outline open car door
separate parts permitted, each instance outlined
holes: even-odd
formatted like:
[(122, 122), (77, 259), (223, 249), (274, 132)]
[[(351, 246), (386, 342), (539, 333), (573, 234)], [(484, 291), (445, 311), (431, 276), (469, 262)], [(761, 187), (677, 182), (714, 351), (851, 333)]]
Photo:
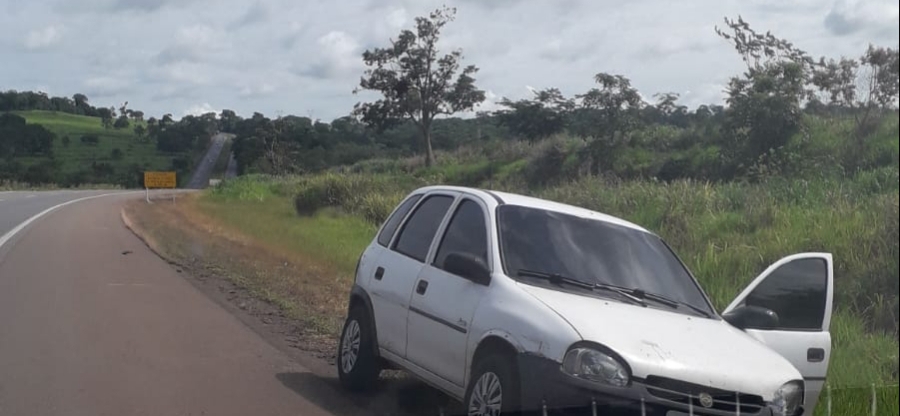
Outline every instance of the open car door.
[(833, 259), (830, 253), (805, 253), (790, 256), (780, 260), (768, 268), (747, 287), (724, 311), (723, 316), (743, 307), (765, 308), (777, 314), (777, 325), (766, 327), (743, 326), (746, 332), (786, 358), (797, 368), (804, 378), (805, 389), (804, 402), (805, 414), (812, 414), (825, 383), (831, 351), (831, 339), (829, 330), (833, 306)]

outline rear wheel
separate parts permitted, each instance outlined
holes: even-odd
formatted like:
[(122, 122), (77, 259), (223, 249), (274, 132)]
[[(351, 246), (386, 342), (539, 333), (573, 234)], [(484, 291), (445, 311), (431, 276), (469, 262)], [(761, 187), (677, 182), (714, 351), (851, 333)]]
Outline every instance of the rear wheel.
[(377, 380), (381, 370), (380, 361), (374, 352), (374, 342), (372, 338), (371, 323), (366, 311), (360, 307), (352, 308), (344, 325), (339, 345), (336, 363), (341, 384), (350, 391), (363, 391), (371, 388)]
[(475, 365), (472, 378), (466, 393), (465, 402), (468, 416), (496, 416), (509, 415), (518, 410), (519, 404), (519, 381), (514, 363), (508, 358), (501, 355), (492, 355), (482, 359)]

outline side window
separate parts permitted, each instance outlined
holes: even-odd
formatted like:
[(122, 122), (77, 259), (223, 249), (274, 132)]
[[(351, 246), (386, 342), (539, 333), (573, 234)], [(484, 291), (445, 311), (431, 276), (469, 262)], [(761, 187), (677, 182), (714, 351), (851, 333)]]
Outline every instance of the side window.
[(487, 233), (484, 214), (482, 208), (476, 203), (470, 200), (464, 200), (459, 206), (449, 223), (438, 250), (433, 265), (438, 268), (444, 269), (444, 262), (449, 254), (456, 252), (473, 255), (483, 259), (486, 265), (488, 248)]
[(402, 220), (415, 204), (421, 197), (421, 195), (415, 195), (405, 200), (401, 205), (387, 220), (377, 240), (380, 245), (387, 247), (391, 240), (397, 228)]
[(435, 234), (454, 199), (453, 197), (442, 195), (437, 195), (426, 198), (413, 213), (403, 227), (393, 249), (400, 253), (424, 262)]
[(749, 306), (757, 306), (767, 308), (777, 313), (780, 322), (779, 328), (789, 330), (797, 330), (814, 331), (822, 329), (825, 313), (827, 293), (827, 263), (822, 259), (798, 259), (781, 266), (764, 279), (750, 294), (746, 299), (745, 304)]

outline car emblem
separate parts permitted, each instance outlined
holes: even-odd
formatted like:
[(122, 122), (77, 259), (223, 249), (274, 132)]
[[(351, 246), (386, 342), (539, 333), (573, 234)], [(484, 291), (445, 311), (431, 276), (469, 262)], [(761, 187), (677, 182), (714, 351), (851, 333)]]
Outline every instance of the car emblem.
[(714, 402), (713, 398), (710, 394), (703, 392), (705, 393), (700, 393), (698, 396), (700, 404), (705, 408), (710, 408), (713, 406)]

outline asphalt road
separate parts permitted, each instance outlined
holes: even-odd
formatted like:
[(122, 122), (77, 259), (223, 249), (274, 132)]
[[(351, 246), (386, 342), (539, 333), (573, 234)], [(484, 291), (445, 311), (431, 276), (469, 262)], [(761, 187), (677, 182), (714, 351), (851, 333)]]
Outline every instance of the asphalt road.
[(211, 175), (225, 142), (230, 136), (224, 133), (219, 133), (213, 137), (210, 146), (203, 158), (198, 163), (186, 187), (190, 189), (203, 189), (208, 187)]
[(316, 376), (271, 344), (189, 283), (174, 268), (156, 256), (123, 225), (120, 215), (121, 203), (130, 198), (143, 198), (143, 193), (125, 193), (76, 202), (57, 209), (36, 220), (11, 237), (7, 234), (32, 216), (57, 204), (106, 192), (0, 193), (0, 395), (0, 416), (20, 416), (239, 415), (344, 416), (365, 414)]

